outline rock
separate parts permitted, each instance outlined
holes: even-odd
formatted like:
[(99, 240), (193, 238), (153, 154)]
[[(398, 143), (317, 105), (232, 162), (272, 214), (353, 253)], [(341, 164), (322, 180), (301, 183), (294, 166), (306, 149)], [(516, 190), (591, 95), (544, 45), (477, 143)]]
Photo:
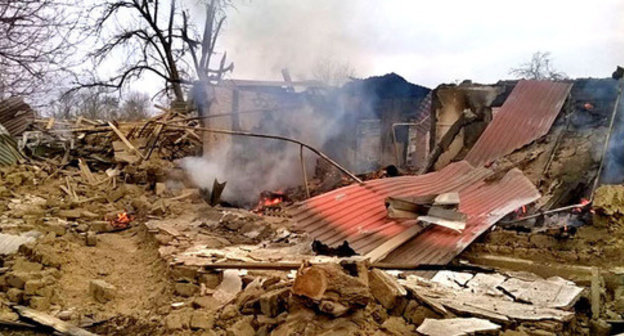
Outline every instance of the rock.
[(74, 312), (70, 310), (65, 310), (60, 312), (59, 312), (57, 316), (60, 320), (67, 321), (71, 320), (74, 314)]
[(170, 314), (166, 316), (165, 317), (164, 322), (166, 330), (179, 330), (183, 329), (186, 324), (189, 322), (185, 322), (184, 316), (180, 314)]
[(97, 301), (101, 303), (105, 303), (110, 300), (114, 298), (116, 293), (116, 288), (112, 285), (102, 280), (91, 280), (89, 284), (89, 294)]
[(11, 287), (19, 289), (24, 289), (25, 283), (29, 280), (33, 278), (29, 273), (21, 272), (11, 272), (13, 273), (9, 273), (6, 277), (6, 283)]
[(26, 260), (22, 258), (18, 258), (20, 259), (16, 259), (14, 265), (13, 263), (12, 270), (15, 272), (37, 272), (42, 270), (43, 266), (39, 263), (31, 262)]
[(453, 318), (451, 319), (427, 319), (421, 324), (417, 330), (418, 333), (428, 336), (468, 335), (478, 333), (492, 333), (497, 331), (502, 327), (487, 320), (476, 318)]
[(97, 237), (96, 233), (92, 231), (88, 231), (85, 236), (86, 241), (86, 245), (92, 247), (97, 245)]
[(378, 269), (371, 269), (369, 272), (369, 285), (371, 293), (376, 300), (381, 303), (384, 308), (391, 309), (396, 305), (399, 298), (404, 296), (408, 293), (405, 288), (397, 282), (397, 280), (386, 272)]
[(385, 330), (392, 335), (400, 336), (405, 335), (410, 335), (414, 333), (414, 326), (406, 323), (406, 321), (401, 317), (390, 316), (382, 325), (381, 328)]
[(156, 195), (160, 196), (164, 194), (167, 189), (167, 187), (165, 183), (161, 182), (157, 182), (155, 186), (155, 191)]
[(34, 295), (40, 288), (44, 287), (45, 284), (43, 280), (28, 280), (25, 284), (24, 289), (24, 293), (27, 295)]
[(39, 296), (51, 298), (54, 296), (54, 289), (51, 287), (47, 286), (38, 289), (35, 294)]
[(88, 224), (82, 223), (83, 224), (79, 224), (75, 229), (76, 231), (80, 233), (87, 232), (89, 230), (89, 226)]
[(80, 209), (72, 209), (70, 210), (60, 210), (57, 214), (58, 218), (59, 217), (70, 219), (77, 219), (81, 217), (82, 215), (82, 213)]
[(175, 280), (175, 281), (182, 282), (194, 282), (198, 275), (197, 270), (196, 268), (185, 266), (177, 266), (173, 268), (172, 268), (171, 272), (172, 276)]
[(285, 309), (285, 305), (288, 299), (290, 292), (290, 288), (281, 288), (266, 293), (260, 296), (258, 300), (260, 305), (260, 309), (263, 314), (269, 317), (275, 317)]
[(605, 321), (601, 319), (592, 319), (590, 322), (590, 327), (591, 335), (594, 336), (606, 336), (610, 335), (611, 331), (611, 325)]
[(441, 318), (442, 316), (413, 300), (411, 300), (406, 307), (403, 315), (406, 320), (411, 323), (415, 325), (420, 325), (425, 319), (430, 318)]
[(206, 288), (215, 289), (220, 284), (223, 279), (223, 273), (221, 272), (208, 272), (210, 273), (205, 273), (201, 274), (199, 278), (200, 282), (204, 284)]
[(176, 294), (183, 297), (191, 297), (196, 294), (199, 290), (199, 286), (196, 285), (191, 283), (185, 282), (178, 282), (177, 284), (176, 282), (174, 289)]
[(36, 296), (32, 296), (29, 300), (29, 306), (34, 309), (37, 310), (44, 311), (50, 308), (50, 299), (47, 297)]
[(229, 304), (224, 307), (219, 317), (222, 320), (227, 320), (231, 319), (235, 317), (239, 314), (237, 307), (233, 304)]
[(255, 331), (251, 324), (251, 318), (244, 318), (235, 323), (231, 327), (226, 330), (226, 336), (255, 336)]
[(196, 297), (193, 301), (193, 307), (198, 308), (202, 308), (211, 310), (215, 310), (218, 308), (218, 304), (216, 300), (210, 296), (199, 296), (201, 297)]
[(22, 302), (23, 298), (23, 291), (20, 289), (15, 288), (11, 288), (6, 292), (7, 297), (11, 302), (18, 303), (18, 304)]
[(44, 227), (44, 231), (45, 229), (46, 233), (50, 232), (54, 232), (56, 236), (62, 236), (66, 233), (67, 227), (67, 226), (66, 222), (56, 221), (58, 222), (48, 222)]
[(214, 316), (211, 314), (206, 312), (195, 310), (191, 316), (190, 321), (190, 325), (191, 329), (198, 329), (209, 330), (213, 328), (214, 324)]
[(94, 232), (97, 233), (111, 232), (115, 229), (109, 222), (101, 221), (95, 221), (97, 222), (92, 222), (89, 229)]

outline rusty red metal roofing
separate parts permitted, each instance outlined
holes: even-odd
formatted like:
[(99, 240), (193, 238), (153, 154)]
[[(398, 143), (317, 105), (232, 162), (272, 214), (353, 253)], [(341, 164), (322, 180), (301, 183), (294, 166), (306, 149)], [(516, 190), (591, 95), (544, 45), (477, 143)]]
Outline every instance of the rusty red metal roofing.
[(517, 84), (498, 112), (496, 116), (477, 141), (464, 159), (474, 166), (481, 166), (508, 154), (548, 133), (572, 87), (572, 83), (567, 83), (550, 81), (520, 80)]
[(522, 206), (533, 202), (539, 198), (540, 194), (533, 184), (528, 180), (520, 170), (514, 169), (508, 172), (501, 180), (493, 182), (482, 180), (460, 191), (460, 211), (468, 215), (466, 227), (461, 234), (436, 226), (431, 226), (389, 254), (384, 260), (388, 262), (405, 262), (443, 264), (449, 262), (460, 253), (479, 236), (507, 214)]
[[(387, 196), (415, 196), (456, 191), (460, 193), (461, 204), (460, 210), (468, 215), (467, 229), (460, 234), (441, 227), (430, 227), (415, 237), (401, 246), (399, 255), (390, 255), (392, 261), (411, 262), (422, 262), (436, 256), (444, 257), (440, 262), (446, 262), (446, 257), (460, 253), (467, 245), (504, 215), (521, 206), (537, 199), (540, 195), (529, 180), (518, 170), (510, 171), (501, 181), (484, 183), (484, 179), (492, 174), (490, 170), (483, 168), (474, 168), (465, 161), (451, 164), (440, 171), (418, 176), (407, 176), (367, 181), (364, 186), (352, 185), (315, 197), (299, 204), (290, 211), (296, 223), (295, 228), (307, 232), (311, 237), (331, 246), (336, 246), (346, 240), (355, 251), (362, 255), (367, 254), (398, 235), (408, 230), (412, 230), (418, 221), (410, 220), (399, 221), (387, 218), (384, 201)], [(420, 251), (413, 241), (420, 241), (421, 236), (425, 237), (424, 246), (432, 247), (410, 255), (409, 250)], [(440, 246), (434, 243), (439, 240)]]

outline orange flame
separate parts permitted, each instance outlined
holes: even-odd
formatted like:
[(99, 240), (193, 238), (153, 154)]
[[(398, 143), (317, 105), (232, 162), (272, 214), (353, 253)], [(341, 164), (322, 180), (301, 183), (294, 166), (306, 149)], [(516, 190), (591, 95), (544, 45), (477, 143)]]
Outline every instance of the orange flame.
[(118, 213), (116, 218), (111, 220), (111, 225), (116, 228), (127, 228), (134, 219), (134, 216), (130, 215), (128, 215), (126, 211), (119, 213)]

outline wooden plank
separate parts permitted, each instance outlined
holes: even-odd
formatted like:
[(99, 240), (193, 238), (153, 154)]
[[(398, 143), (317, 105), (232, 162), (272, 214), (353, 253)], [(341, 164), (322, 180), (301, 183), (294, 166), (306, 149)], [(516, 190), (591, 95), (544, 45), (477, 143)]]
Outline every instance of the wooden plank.
[(61, 320), (45, 313), (29, 308), (22, 306), (14, 306), (13, 309), (21, 316), (31, 320), (41, 325), (47, 326), (52, 328), (58, 332), (64, 335), (75, 336), (97, 336), (97, 334), (92, 333), (88, 331), (68, 323)]
[(383, 259), (391, 252), (410, 239), (415, 236), (425, 228), (417, 223), (406, 230), (388, 240), (367, 254), (366, 257), (370, 258), (370, 261), (373, 263)]
[(108, 124), (111, 128), (125, 145), (132, 151), (133, 151), (139, 155), (142, 159), (146, 159), (143, 155), (125, 136), (112, 122), (108, 122)]

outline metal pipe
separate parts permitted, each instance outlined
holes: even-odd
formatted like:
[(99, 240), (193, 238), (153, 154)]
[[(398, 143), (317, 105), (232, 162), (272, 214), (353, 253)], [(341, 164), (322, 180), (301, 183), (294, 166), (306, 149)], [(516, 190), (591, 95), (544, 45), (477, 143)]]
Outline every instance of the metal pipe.
[(558, 208), (540, 212), (539, 213), (527, 216), (513, 220), (509, 221), (502, 221), (499, 223), (504, 224), (512, 224), (539, 217), (545, 215), (556, 213), (576, 208), (582, 208), (590, 204), (590, 202), (586, 203), (581, 203), (573, 205), (570, 205)]
[(615, 119), (617, 114), (617, 110), (619, 106), (620, 100), (622, 93), (622, 85), (624, 85), (624, 81), (620, 80), (620, 84), (618, 90), (618, 95), (615, 102), (614, 107), (611, 118), (609, 128), (603, 148), (601, 160), (594, 183), (592, 188), (591, 193), (590, 199), (593, 200), (595, 190), (599, 182), (604, 164), (605, 158), (607, 152), (610, 139), (613, 129)]
[(303, 155), (303, 151), (304, 147), (302, 146), (300, 146), (300, 160), (302, 172), (304, 187), (305, 185), (306, 197), (309, 198), (310, 198), (310, 192), (307, 181), (308, 181), (306, 169), (304, 160)]
[(254, 133), (245, 131), (237, 131), (218, 129), (213, 129), (201, 127), (196, 127), (172, 125), (168, 125), (164, 122), (156, 122), (158, 123), (174, 129), (191, 129), (211, 133), (231, 135), (237, 135), (261, 138), (273, 139), (285, 141), (297, 144), (306, 148), (325, 160), (346, 175), (361, 185), (365, 184), (362, 180), (330, 158), (319, 150), (298, 140), (282, 136), (276, 135)]

